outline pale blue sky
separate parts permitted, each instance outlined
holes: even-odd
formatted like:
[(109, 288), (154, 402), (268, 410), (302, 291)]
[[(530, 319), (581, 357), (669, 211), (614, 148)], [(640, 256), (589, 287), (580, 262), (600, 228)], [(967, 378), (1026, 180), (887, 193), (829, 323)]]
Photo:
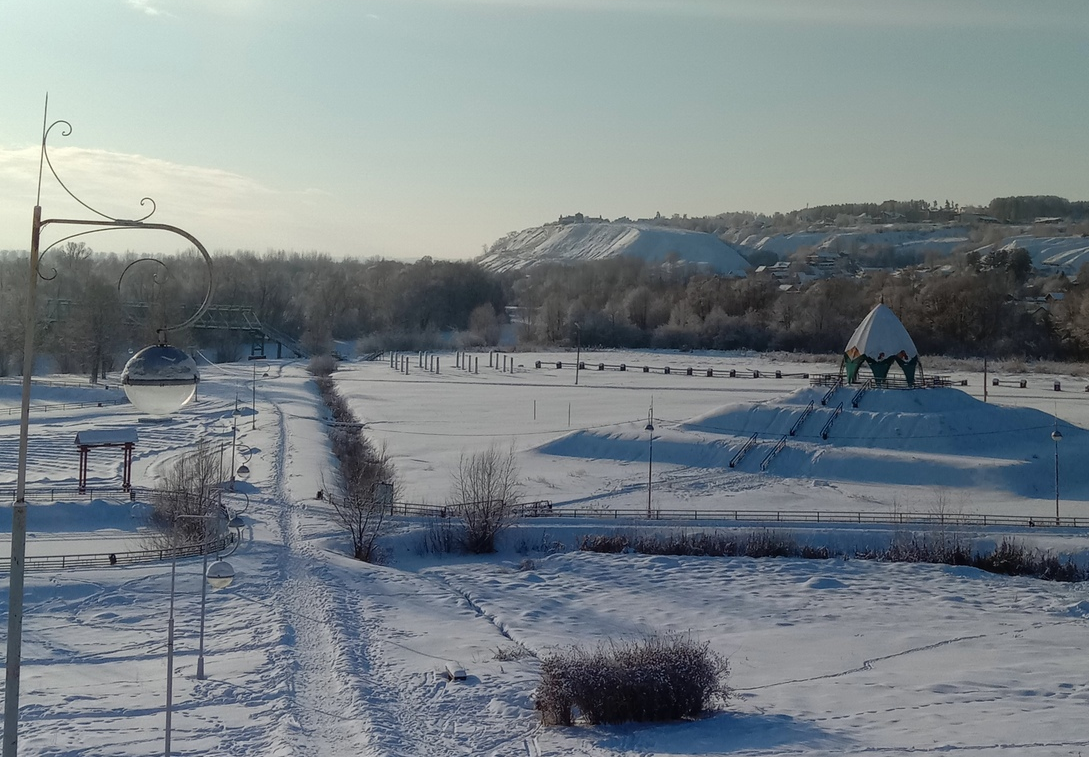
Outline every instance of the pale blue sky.
[[(914, 198), (980, 203), (1007, 194), (1055, 194), (1089, 200), (1089, 2), (1082, 0), (433, 0), (5, 0), (0, 18), (0, 248), (26, 248), (44, 94), (50, 92), (50, 116), (73, 122), (74, 135), (51, 140), (56, 167), (82, 199), (127, 218), (145, 193), (159, 201), (158, 221), (185, 226), (213, 250), (281, 248), (349, 256), (470, 258), (501, 235), (578, 211), (604, 216), (791, 210), (808, 204)], [(98, 249), (174, 249), (174, 239), (110, 240), (106, 234), (89, 242)], [(75, 215), (49, 182), (42, 201), (47, 215)]]

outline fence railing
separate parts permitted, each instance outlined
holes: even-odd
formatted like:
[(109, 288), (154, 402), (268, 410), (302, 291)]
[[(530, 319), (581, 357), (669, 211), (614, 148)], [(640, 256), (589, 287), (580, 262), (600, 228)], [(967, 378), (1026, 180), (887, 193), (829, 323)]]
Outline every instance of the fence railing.
[[(119, 398), (106, 400), (71, 403), (32, 403), (30, 406), (30, 413), (43, 412), (52, 412), (93, 407), (113, 406), (128, 403), (128, 398)], [(21, 412), (21, 407), (4, 408), (0, 413), (10, 416)]]
[(536, 360), (534, 364), (535, 369), (576, 369), (583, 371), (610, 371), (651, 373), (667, 375), (702, 376), (708, 377), (749, 379), (770, 378), (795, 378), (810, 379), (810, 372), (785, 372), (781, 370), (763, 371), (756, 369), (727, 369), (708, 366), (652, 366), (648, 364), (608, 363), (601, 362), (566, 360)]
[[(652, 510), (652, 519), (678, 521), (779, 523), (891, 525), (920, 525), (1043, 528), (1089, 528), (1089, 517), (1064, 516), (1059, 518), (1049, 517), (972, 513), (897, 512), (863, 511), (792, 511), (749, 509), (708, 510), (667, 508)], [(621, 508), (569, 507), (555, 506), (549, 499), (519, 503), (514, 514), (524, 518), (566, 518), (611, 521), (624, 520), (647, 521), (646, 507)], [(395, 503), (390, 506), (390, 514), (396, 516), (445, 518), (457, 516), (460, 505), (441, 506), (411, 503)]]
[[(105, 568), (123, 565), (141, 564), (165, 560), (210, 554), (226, 550), (234, 541), (235, 536), (231, 534), (224, 534), (212, 540), (199, 544), (192, 544), (169, 548), (159, 548), (122, 552), (52, 556), (26, 556), (24, 564), (26, 571)], [(0, 572), (10, 572), (10, 558), (2, 558), (0, 562)]]
[[(56, 379), (32, 378), (33, 385), (61, 388), (70, 388), (97, 389), (109, 391), (117, 391), (121, 386), (117, 383), (104, 382), (100, 383), (92, 383), (88, 381), (83, 381)], [(0, 377), (0, 384), (20, 385), (22, 382), (22, 376), (12, 376), (8, 377)]]
[[(439, 518), (456, 517), (467, 505), (476, 503), (454, 504), (442, 506), (412, 503), (393, 503), (389, 505), (390, 515), (397, 516)], [(514, 516), (519, 517), (544, 517), (554, 514), (552, 502), (548, 500), (538, 500), (519, 503), (514, 507)]]
[[(909, 389), (951, 387), (958, 383), (962, 386), (967, 386), (967, 379), (956, 382), (948, 376), (934, 375), (936, 376), (918, 376), (913, 383), (909, 384), (905, 378), (889, 377), (882, 379), (867, 379), (863, 385), (868, 389)], [(840, 374), (816, 374), (809, 376), (810, 386), (827, 386), (831, 387), (822, 400), (822, 404), (826, 404), (834, 392), (839, 386), (844, 385), (844, 376)]]
[[(92, 501), (96, 499), (113, 500), (118, 500), (122, 499), (134, 501), (144, 492), (134, 487), (128, 490), (118, 487), (105, 487), (93, 488), (89, 487), (82, 492), (76, 487), (60, 487), (56, 488), (28, 487), (26, 491), (26, 498), (28, 502), (43, 501)], [(15, 501), (17, 494), (16, 489), (0, 489), (0, 500), (5, 500)]]
[[(1044, 528), (1089, 528), (1089, 517), (1040, 517), (967, 513), (954, 515), (917, 512), (890, 513), (857, 511), (804, 511), (738, 510), (653, 509), (652, 520), (787, 523), (846, 523), (876, 525), (941, 525), (956, 526)], [(575, 508), (557, 507), (546, 515), (550, 517), (609, 520), (647, 520), (647, 510), (643, 508)]]

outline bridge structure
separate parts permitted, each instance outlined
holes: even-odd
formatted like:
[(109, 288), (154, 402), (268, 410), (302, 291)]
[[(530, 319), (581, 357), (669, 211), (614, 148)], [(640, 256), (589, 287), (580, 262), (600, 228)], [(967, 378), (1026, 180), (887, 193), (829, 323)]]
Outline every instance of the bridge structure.
[[(248, 334), (251, 344), (251, 357), (270, 357), (266, 353), (266, 347), (269, 342), (276, 344), (276, 358), (284, 358), (285, 352), (300, 358), (309, 358), (309, 354), (294, 338), (275, 328), (261, 322), (252, 308), (248, 306), (210, 306), (192, 326), (192, 330), (213, 331), (233, 331)], [(46, 304), (45, 322), (50, 324), (68, 320), (71, 316), (74, 302), (66, 299), (51, 299)], [(151, 304), (146, 302), (129, 301), (121, 303), (122, 314), (127, 321), (135, 323), (149, 322), (151, 314)]]

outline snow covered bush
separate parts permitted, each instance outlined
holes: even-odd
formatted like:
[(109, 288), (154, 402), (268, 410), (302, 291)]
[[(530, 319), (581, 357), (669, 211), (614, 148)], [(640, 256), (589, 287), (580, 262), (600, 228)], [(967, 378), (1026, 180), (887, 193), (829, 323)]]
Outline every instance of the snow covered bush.
[(513, 447), (505, 452), (493, 445), (488, 450), (461, 456), (458, 467), (454, 473), (449, 508), (450, 513), (464, 521), (465, 550), (475, 555), (495, 552), (495, 537), (508, 527), (514, 519), (522, 491), (519, 469)]
[(667, 635), (623, 642), (609, 640), (592, 651), (576, 647), (545, 658), (541, 662), (542, 679), (535, 695), (535, 704), (545, 725), (571, 725), (580, 719), (592, 724), (614, 724), (632, 721), (662, 721), (696, 717), (708, 709), (727, 700), (731, 692), (726, 683), (729, 673), (728, 660), (705, 643), (699, 643), (686, 636)]
[(765, 530), (746, 533), (673, 532), (664, 534), (632, 535), (621, 533), (591, 535), (579, 537), (578, 550), (605, 553), (633, 552), (643, 554), (683, 556), (698, 556), (799, 557), (813, 559), (826, 559), (833, 555), (828, 548), (799, 545), (793, 537), (785, 533)]
[(224, 465), (222, 448), (201, 440), (195, 449), (179, 458), (162, 476), (160, 488), (149, 492), (150, 524), (153, 529), (150, 539), (154, 547), (160, 548), (186, 544), (198, 544), (206, 540), (211, 521), (203, 517), (216, 513), (219, 507), (226, 470)]
[(373, 561), (377, 555), (376, 547), (378, 539), (383, 533), (390, 513), (390, 505), (396, 498), (398, 484), (390, 455), (385, 447), (377, 448), (362, 434), (362, 425), (352, 411), (348, 403), (339, 393), (329, 375), (316, 372), (311, 364), (319, 392), (333, 419), (329, 432), (333, 452), (339, 463), (341, 492), (328, 492), (327, 499), (332, 508), (334, 521), (351, 536), (354, 558), (368, 562)]

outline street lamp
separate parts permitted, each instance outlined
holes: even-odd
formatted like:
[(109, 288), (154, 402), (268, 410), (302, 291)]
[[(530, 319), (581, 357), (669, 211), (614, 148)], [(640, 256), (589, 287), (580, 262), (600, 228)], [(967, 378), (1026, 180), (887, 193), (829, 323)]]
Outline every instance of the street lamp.
[(237, 421), (241, 414), (238, 405), (238, 397), (236, 393), (235, 406), (232, 415), (232, 447), (231, 470), (230, 491), (234, 493), (235, 487), (235, 480), (236, 471), (235, 466), (237, 443)]
[[(203, 555), (202, 571), (199, 646), (196, 678), (201, 681), (206, 678), (204, 670), (204, 640), (207, 586), (211, 584), (214, 590), (225, 588), (232, 583), (234, 576), (234, 569), (228, 562), (218, 559), (209, 567), (208, 562), (208, 549), (207, 528), (202, 526), (201, 541), (201, 551)], [(175, 544), (172, 557), (167, 646), (167, 668), (164, 755), (170, 757), (171, 749), (173, 660), (174, 652), (174, 616), (176, 572), (178, 548)], [(223, 518), (222, 511), (208, 514), (176, 514), (173, 520), (190, 519), (202, 520), (206, 524), (207, 520)]]
[[(123, 383), (130, 400), (136, 407), (151, 413), (172, 412), (192, 398), (198, 378), (195, 367), (172, 371), (165, 369), (178, 363), (181, 352), (166, 343), (167, 331), (183, 328), (195, 322), (206, 311), (212, 297), (212, 261), (204, 246), (190, 233), (176, 226), (146, 222), (157, 208), (153, 199), (144, 197), (141, 206), (150, 203), (151, 211), (136, 220), (119, 219), (96, 210), (73, 194), (58, 176), (48, 156), (47, 141), (51, 129), (60, 125), (62, 137), (70, 135), (73, 129), (68, 122), (61, 120), (48, 124), (48, 97), (44, 112), (36, 203), (33, 211), (27, 295), (16, 496), (12, 512), (6, 662), (4, 699), (3, 757), (16, 757), (18, 750), (18, 727), (27, 525), (26, 483), (31, 379), (33, 370), (36, 315), (36, 290), (42, 256), (56, 245), (73, 238), (102, 231), (131, 229), (163, 231), (183, 237), (200, 252), (207, 267), (207, 284), (204, 300), (193, 316), (178, 325), (158, 330), (158, 344), (135, 355), (127, 366)], [(43, 172), (46, 165), (57, 182), (70, 197), (99, 218), (84, 219), (42, 218), (41, 193)], [(41, 249), (41, 233), (49, 226), (90, 227), (62, 237)]]
[(250, 471), (248, 464), (254, 453), (252, 447), (244, 446), (242, 450), (239, 453), (243, 459), (242, 463), (238, 467), (236, 471), (237, 475), (243, 477), (249, 475)]
[(1051, 436), (1055, 446), (1055, 504), (1056, 526), (1060, 526), (1059, 493), (1059, 442), (1063, 437), (1058, 428), (1056, 416), (1055, 421), (1054, 429)]
[(652, 477), (654, 428), (653, 421), (653, 406), (651, 405), (648, 415), (648, 422), (645, 428), (646, 431), (650, 432), (649, 440), (648, 473), (647, 516), (648, 520), (652, 518)]
[(575, 385), (578, 385), (579, 374), (581, 363), (581, 327), (577, 322), (573, 324), (576, 331), (577, 349), (575, 372)]
[[(251, 406), (252, 412), (252, 430), (256, 430), (256, 394), (257, 372), (257, 361), (266, 359), (265, 355), (251, 355), (249, 359), (253, 362), (252, 397), (252, 402)], [(266, 367), (262, 378), (268, 377), (268, 368)]]

